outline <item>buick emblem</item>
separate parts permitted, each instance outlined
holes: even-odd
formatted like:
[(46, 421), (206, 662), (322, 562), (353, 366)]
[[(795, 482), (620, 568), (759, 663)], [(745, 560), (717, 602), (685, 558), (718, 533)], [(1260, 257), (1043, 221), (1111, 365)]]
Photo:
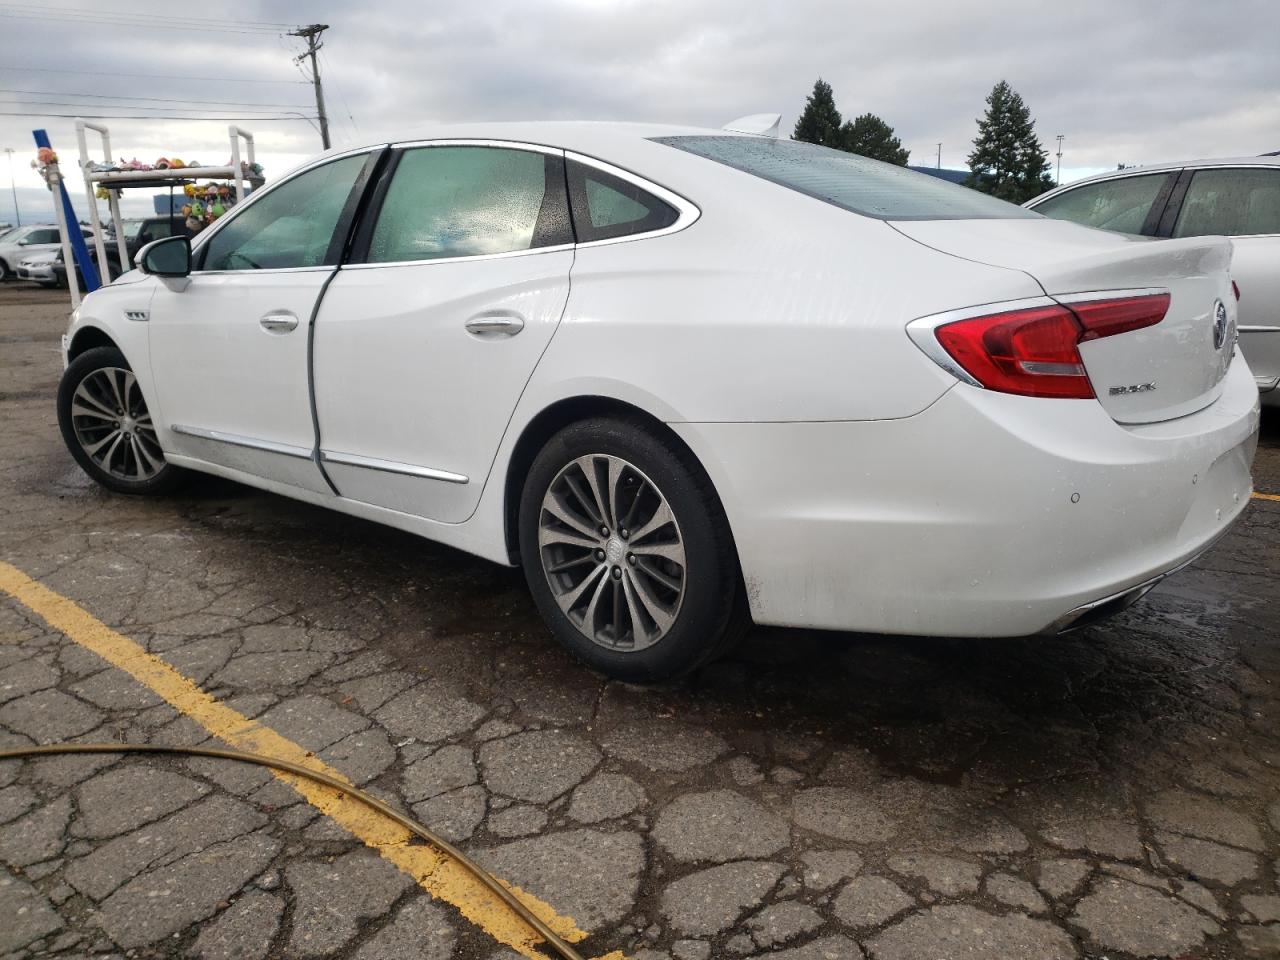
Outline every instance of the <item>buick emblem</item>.
[(1215, 301), (1213, 331), (1214, 345), (1215, 349), (1222, 349), (1227, 339), (1229, 324), (1227, 310), (1222, 300)]

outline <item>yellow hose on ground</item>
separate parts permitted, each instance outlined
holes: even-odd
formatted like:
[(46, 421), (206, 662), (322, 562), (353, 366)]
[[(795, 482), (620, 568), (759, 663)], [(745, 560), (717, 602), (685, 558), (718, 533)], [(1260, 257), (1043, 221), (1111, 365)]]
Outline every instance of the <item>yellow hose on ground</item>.
[(184, 747), (150, 744), (95, 743), (64, 743), (38, 746), (0, 749), (0, 761), (44, 756), (83, 753), (135, 753), (176, 754), (232, 760), (282, 770), (318, 782), (356, 798), (456, 860), (502, 901), (564, 960), (584, 960), (575, 950), (543, 922), (491, 874), (456, 847), (422, 824), (406, 816), (372, 795), (349, 783), (294, 763), (257, 754), (230, 749), (207, 747)]

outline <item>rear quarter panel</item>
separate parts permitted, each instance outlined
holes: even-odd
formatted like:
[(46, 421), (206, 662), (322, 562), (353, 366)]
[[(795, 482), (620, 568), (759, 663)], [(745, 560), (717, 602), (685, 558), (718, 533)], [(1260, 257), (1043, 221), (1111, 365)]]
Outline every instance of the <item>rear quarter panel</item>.
[(579, 247), (571, 275), (571, 291), (563, 320), (531, 382), (525, 400), (538, 406), (589, 387), (624, 400), (629, 395), (653, 398), (652, 413), (667, 421), (727, 421), (868, 420), (906, 417), (926, 408), (956, 381), (923, 356), (903, 332), (910, 319), (943, 310), (1040, 294), (1039, 286), (1022, 272), (983, 265), (933, 251), (900, 235), (883, 221), (865, 218), (701, 158), (685, 158), (705, 169), (672, 187), (699, 206), (703, 215), (686, 230), (665, 236)]

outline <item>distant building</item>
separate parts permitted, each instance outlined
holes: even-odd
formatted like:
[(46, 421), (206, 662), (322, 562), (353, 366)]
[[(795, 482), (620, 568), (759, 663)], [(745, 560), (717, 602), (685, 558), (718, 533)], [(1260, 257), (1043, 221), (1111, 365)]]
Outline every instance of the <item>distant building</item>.
[(970, 172), (966, 170), (957, 170), (927, 166), (908, 165), (908, 169), (946, 180), (950, 182), (963, 185), (964, 181), (968, 178)]

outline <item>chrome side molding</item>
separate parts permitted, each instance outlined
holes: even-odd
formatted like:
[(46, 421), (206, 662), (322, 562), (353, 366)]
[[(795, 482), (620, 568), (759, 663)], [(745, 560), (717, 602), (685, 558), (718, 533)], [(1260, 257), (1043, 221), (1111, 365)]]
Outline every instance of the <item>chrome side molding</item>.
[(323, 462), (421, 478), (459, 484), (470, 483), (467, 476), (447, 471), (377, 458), (322, 449), (319, 456)]
[(308, 460), (312, 460), (312, 449), (304, 447), (254, 438), (213, 430), (177, 424), (173, 424), (170, 429), (175, 433), (201, 439)]

